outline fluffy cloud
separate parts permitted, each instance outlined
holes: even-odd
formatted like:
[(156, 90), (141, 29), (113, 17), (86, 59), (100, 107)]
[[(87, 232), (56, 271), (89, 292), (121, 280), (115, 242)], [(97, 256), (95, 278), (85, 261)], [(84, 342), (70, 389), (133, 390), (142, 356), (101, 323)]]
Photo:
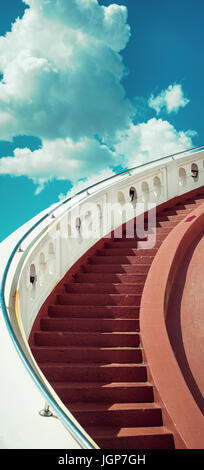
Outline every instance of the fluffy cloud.
[(151, 95), (148, 102), (149, 106), (155, 110), (158, 115), (162, 110), (168, 111), (167, 112), (167, 113), (176, 112), (181, 108), (186, 106), (189, 102), (189, 99), (185, 98), (182, 88), (183, 87), (179, 84), (173, 84), (175, 85), (171, 85), (165, 90), (164, 90), (158, 95), (157, 96)]
[(103, 139), (114, 139), (116, 130), (121, 129), (128, 125), (131, 111), (131, 106), (121, 82), (126, 70), (119, 52), (125, 47), (130, 35), (130, 29), (127, 23), (127, 11), (125, 7), (112, 4), (108, 7), (100, 6), (97, 0), (25, 0), (24, 2), (31, 7), (26, 9), (22, 19), (17, 19), (12, 27), (12, 31), (0, 38), (0, 68), (3, 78), (0, 83), (0, 139), (11, 139), (16, 135), (35, 135), (43, 139), (56, 139), (69, 137), (75, 141), (83, 137), (92, 137), (95, 133)]
[[(57, 139), (54, 141), (43, 141), (42, 148), (32, 151), (27, 148), (19, 148), (15, 149), (13, 157), (0, 158), (0, 174), (9, 174), (15, 176), (24, 175), (32, 179), (37, 185), (36, 195), (43, 189), (46, 182), (54, 178), (63, 180), (64, 179), (72, 181), (74, 186), (71, 193), (76, 192), (114, 173), (112, 167), (119, 165), (130, 168), (143, 163), (193, 147), (192, 138), (196, 133), (193, 131), (177, 131), (174, 126), (167, 121), (160, 119), (152, 118), (147, 122), (136, 125), (132, 123), (126, 131), (117, 134), (118, 142), (112, 151), (107, 145), (101, 144), (98, 140), (89, 138), (82, 139), (78, 142), (74, 142), (70, 138), (64, 139)], [(84, 179), (78, 183), (77, 180)]]
[(177, 131), (174, 126), (167, 121), (161, 119), (151, 118), (148, 122), (139, 124), (137, 125), (131, 124), (128, 131), (120, 135), (120, 141), (116, 146), (116, 151), (123, 156), (129, 168), (140, 164), (184, 150), (193, 147), (192, 138), (196, 133), (193, 131)]
[[(15, 149), (13, 157), (5, 157), (0, 159), (0, 174), (9, 174), (15, 176), (25, 175), (38, 184), (36, 195), (42, 190), (46, 182), (54, 178), (63, 180), (64, 179), (70, 180), (74, 182), (79, 178), (89, 178), (91, 170), (96, 174), (101, 172), (105, 168), (116, 165), (119, 161), (114, 153), (106, 146), (101, 144), (95, 139), (85, 138), (76, 143), (68, 138), (66, 139), (58, 139), (55, 141), (44, 141), (42, 148), (32, 152), (29, 148), (19, 148)], [(110, 169), (108, 173), (113, 172)]]
[[(44, 188), (45, 183), (54, 178), (71, 180), (73, 184), (72, 192), (77, 191), (114, 173), (112, 167), (119, 165), (131, 167), (155, 158), (192, 147), (192, 132), (178, 132), (169, 122), (154, 118), (145, 123), (135, 125), (132, 121), (135, 109), (127, 98), (122, 82), (126, 71), (120, 51), (125, 48), (130, 36), (130, 29), (127, 23), (127, 7), (112, 4), (107, 6), (100, 6), (97, 0), (23, 0), (28, 7), (21, 19), (17, 19), (5, 37), (0, 37), (0, 72), (3, 78), (0, 82), (0, 139), (10, 140), (17, 135), (30, 135), (39, 137), (42, 142), (42, 147), (34, 151), (16, 148), (13, 156), (0, 158), (0, 174), (25, 175), (37, 184), (36, 195)], [(149, 106), (159, 112), (164, 109), (169, 113), (186, 105), (188, 101), (184, 96), (181, 85), (171, 85), (156, 98), (152, 95), (149, 100)]]

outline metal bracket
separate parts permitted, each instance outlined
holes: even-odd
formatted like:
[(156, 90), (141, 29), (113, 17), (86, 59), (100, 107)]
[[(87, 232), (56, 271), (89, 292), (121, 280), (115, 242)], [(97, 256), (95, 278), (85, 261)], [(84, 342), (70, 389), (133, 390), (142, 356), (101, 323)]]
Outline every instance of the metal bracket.
[(53, 416), (53, 413), (50, 411), (49, 406), (47, 402), (45, 402), (45, 404), (44, 408), (40, 411), (39, 412), (40, 416), (45, 417), (49, 417)]

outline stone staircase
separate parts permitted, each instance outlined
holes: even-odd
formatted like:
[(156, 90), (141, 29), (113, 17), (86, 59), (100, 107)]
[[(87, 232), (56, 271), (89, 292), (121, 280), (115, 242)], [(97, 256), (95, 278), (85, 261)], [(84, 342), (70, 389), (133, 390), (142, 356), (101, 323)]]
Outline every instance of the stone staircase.
[(73, 278), (73, 282), (64, 282), (64, 293), (56, 293), (55, 303), (48, 305), (47, 317), (41, 318), (39, 330), (34, 332), (33, 354), (42, 371), (63, 402), (86, 431), (102, 449), (165, 449), (174, 448), (174, 436), (163, 424), (161, 407), (154, 401), (153, 384), (148, 381), (147, 364), (145, 363), (140, 338), (140, 302), (147, 274), (154, 258), (163, 241), (171, 230), (204, 200), (204, 196), (200, 195), (183, 201), (174, 206), (163, 209), (157, 216), (157, 233), (155, 248), (145, 250), (137, 249), (138, 238), (127, 239), (124, 232), (122, 238), (104, 239), (104, 248), (99, 250), (84, 264)]

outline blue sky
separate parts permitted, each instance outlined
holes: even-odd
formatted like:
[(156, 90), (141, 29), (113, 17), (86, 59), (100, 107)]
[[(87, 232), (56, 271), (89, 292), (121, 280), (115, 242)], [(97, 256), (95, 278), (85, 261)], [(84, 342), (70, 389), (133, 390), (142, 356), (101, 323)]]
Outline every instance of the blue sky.
[(75, 192), (83, 187), (112, 174), (120, 169), (130, 167), (178, 151), (204, 144), (204, 132), (202, 114), (204, 72), (203, 57), (203, 31), (204, 5), (202, 1), (185, 0), (166, 2), (159, 0), (82, 0), (24, 0), (7, 0), (1, 8), (0, 23), (0, 176), (1, 217), (0, 241), (30, 218), (68, 193)]

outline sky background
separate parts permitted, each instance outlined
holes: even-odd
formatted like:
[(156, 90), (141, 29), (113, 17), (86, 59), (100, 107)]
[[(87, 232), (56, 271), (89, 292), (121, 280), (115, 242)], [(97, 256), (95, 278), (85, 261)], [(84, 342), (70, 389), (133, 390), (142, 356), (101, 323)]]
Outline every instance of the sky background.
[(9, 0), (2, 2), (0, 14), (0, 185), (1, 211), (0, 241), (36, 214), (60, 199), (118, 171), (166, 155), (204, 144), (204, 128), (202, 110), (204, 87), (203, 37), (204, 3), (199, 0), (173, 0), (169, 2), (161, 0), (39, 0)]

